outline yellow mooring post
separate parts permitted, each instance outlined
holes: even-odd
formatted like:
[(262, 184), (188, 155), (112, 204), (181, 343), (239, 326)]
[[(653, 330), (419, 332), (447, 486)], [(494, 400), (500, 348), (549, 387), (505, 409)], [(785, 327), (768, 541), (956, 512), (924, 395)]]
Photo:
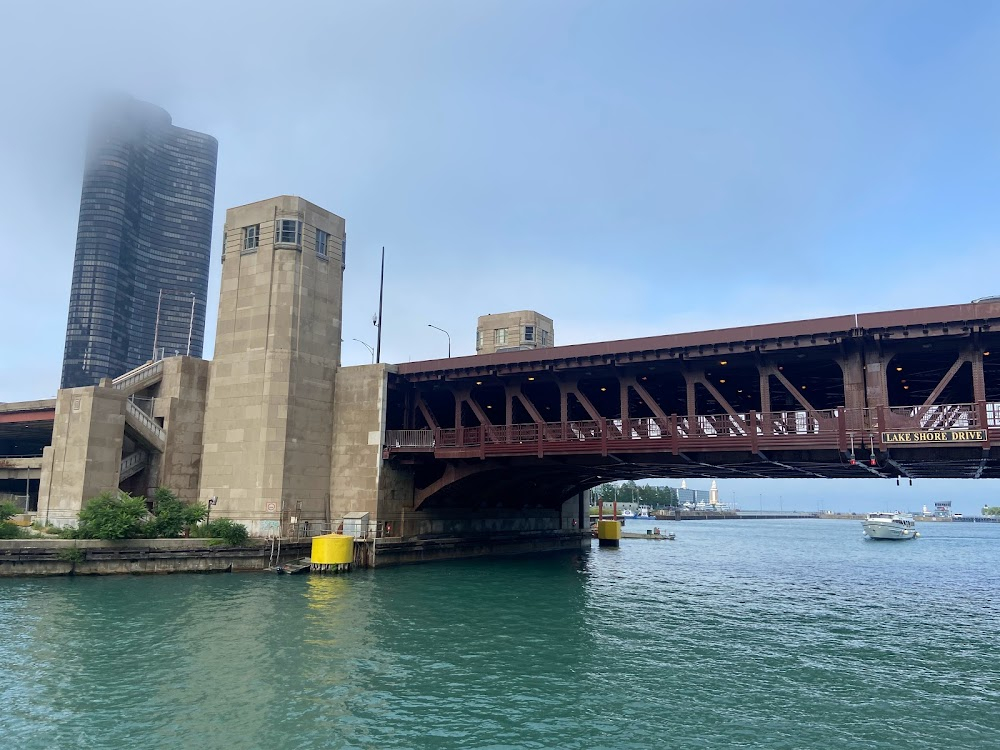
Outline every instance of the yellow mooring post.
[(597, 531), (599, 546), (619, 546), (622, 533), (622, 527), (620, 522), (616, 519), (607, 520), (599, 518)]
[(311, 551), (311, 561), (310, 570), (316, 572), (340, 572), (350, 570), (354, 555), (354, 537), (340, 534), (327, 534), (313, 537)]

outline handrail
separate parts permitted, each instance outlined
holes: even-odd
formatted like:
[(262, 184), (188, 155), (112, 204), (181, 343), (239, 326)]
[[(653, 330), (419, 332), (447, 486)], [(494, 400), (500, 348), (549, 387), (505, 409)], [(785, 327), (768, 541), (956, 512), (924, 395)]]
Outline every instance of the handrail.
[(162, 442), (165, 441), (165, 431), (155, 421), (139, 408), (132, 401), (125, 401), (126, 412), (139, 422), (157, 438)]
[(848, 449), (849, 440), (881, 443), (881, 431), (899, 430), (1000, 429), (1000, 402), (864, 409), (795, 410), (661, 417), (619, 418), (557, 422), (414, 430), (386, 430), (385, 448), (390, 452), (448, 452), (475, 449), (478, 453), (541, 455), (549, 449), (563, 453), (604, 451), (653, 450), (683, 451), (705, 449), (711, 446), (724, 450), (762, 450), (803, 447)]
[(158, 361), (148, 362), (114, 379), (112, 382), (112, 388), (125, 390), (135, 383), (143, 381), (163, 371), (163, 360), (156, 360)]
[(129, 478), (145, 467), (148, 461), (148, 457), (145, 451), (137, 450), (122, 460), (120, 465), (119, 476), (119, 482)]

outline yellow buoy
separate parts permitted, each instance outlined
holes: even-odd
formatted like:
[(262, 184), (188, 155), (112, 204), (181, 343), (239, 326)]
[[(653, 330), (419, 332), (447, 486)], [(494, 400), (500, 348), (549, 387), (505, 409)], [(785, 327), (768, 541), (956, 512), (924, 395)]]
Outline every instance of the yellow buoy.
[(330, 534), (313, 537), (311, 551), (311, 568), (318, 571), (331, 570), (344, 570), (353, 562), (354, 552), (354, 537), (340, 534)]
[(602, 519), (598, 521), (597, 533), (599, 542), (599, 546), (619, 546), (622, 533), (621, 523), (616, 520), (606, 520)]

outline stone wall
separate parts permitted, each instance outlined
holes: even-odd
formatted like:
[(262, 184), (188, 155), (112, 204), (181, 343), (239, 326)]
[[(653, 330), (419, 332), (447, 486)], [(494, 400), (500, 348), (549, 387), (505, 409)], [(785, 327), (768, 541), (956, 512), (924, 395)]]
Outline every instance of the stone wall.
[(78, 514), (84, 501), (101, 493), (118, 487), (125, 419), (124, 414), (125, 396), (106, 381), (103, 385), (60, 390), (56, 402), (52, 444), (44, 450), (38, 509), (38, 518), (45, 523), (60, 526), (76, 526)]
[(382, 453), (385, 425), (385, 405), (388, 373), (395, 370), (390, 365), (378, 364), (342, 368), (338, 371), (333, 413), (334, 417), (330, 482), (330, 504), (332, 517), (335, 522), (351, 511), (369, 512), (372, 523), (379, 520), (380, 479), (383, 465)]
[[(153, 417), (162, 418), (167, 437), (164, 453), (160, 458), (158, 477), (150, 477), (155, 485), (169, 487), (182, 501), (191, 502), (199, 498), (204, 419), (209, 375), (209, 361), (184, 356), (163, 360), (163, 373), (158, 395), (153, 405)], [(156, 488), (152, 486), (146, 491), (149, 497)]]

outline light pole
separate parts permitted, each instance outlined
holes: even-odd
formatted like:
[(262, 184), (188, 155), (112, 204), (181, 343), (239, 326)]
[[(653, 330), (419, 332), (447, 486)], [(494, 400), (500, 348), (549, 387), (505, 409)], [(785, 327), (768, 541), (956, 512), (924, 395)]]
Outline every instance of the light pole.
[(372, 358), (372, 364), (374, 364), (375, 358), (375, 349), (365, 342), (356, 338), (354, 338), (351, 340), (361, 343), (370, 351)]
[(452, 357), (451, 356), (451, 345), (450, 334), (444, 329), (430, 324), (427, 326), (445, 333), (447, 337), (448, 341), (448, 358)]

